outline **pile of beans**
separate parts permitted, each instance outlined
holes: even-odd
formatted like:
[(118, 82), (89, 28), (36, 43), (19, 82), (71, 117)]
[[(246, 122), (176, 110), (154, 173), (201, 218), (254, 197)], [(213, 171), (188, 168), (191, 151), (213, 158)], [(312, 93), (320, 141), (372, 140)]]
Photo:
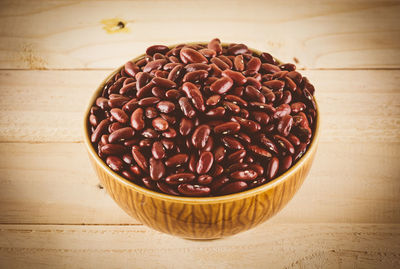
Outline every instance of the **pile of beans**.
[(298, 73), (294, 64), (281, 64), (268, 53), (256, 54), (243, 44), (221, 45), (220, 39), (214, 39), (207, 44), (183, 44), (172, 48), (162, 45), (155, 45), (148, 48), (145, 56), (134, 62), (129, 61), (106, 84), (90, 110), (89, 125), (91, 140), (99, 155), (111, 169), (134, 183), (155, 191), (178, 196), (217, 196), (240, 192), (267, 183), (290, 168), (305, 152), (312, 138), (316, 116), (316, 106), (313, 98), (314, 88), (307, 78)]

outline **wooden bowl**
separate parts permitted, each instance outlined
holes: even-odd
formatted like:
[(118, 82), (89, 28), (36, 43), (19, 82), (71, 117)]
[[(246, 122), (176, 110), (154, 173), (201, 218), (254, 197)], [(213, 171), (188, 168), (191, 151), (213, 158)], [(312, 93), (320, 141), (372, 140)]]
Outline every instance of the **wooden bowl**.
[[(88, 119), (91, 107), (96, 99), (100, 94), (106, 82), (124, 66), (121, 66), (103, 81), (93, 95), (84, 116), (84, 142), (89, 153), (89, 157), (102, 184), (109, 194), (122, 209), (131, 216), (148, 226), (161, 232), (189, 239), (216, 239), (236, 234), (254, 227), (270, 218), (282, 209), (292, 198), (302, 184), (310, 169), (316, 152), (319, 133), (319, 111), (317, 106), (316, 122), (313, 139), (306, 152), (297, 163), (280, 176), (269, 182), (253, 189), (234, 194), (222, 196), (197, 198), (187, 197), (179, 197), (156, 192), (137, 185), (127, 180), (110, 169), (97, 154), (91, 143), (88, 131)], [(132, 60), (134, 61), (142, 57), (142, 55)], [(261, 52), (252, 49), (256, 54)]]

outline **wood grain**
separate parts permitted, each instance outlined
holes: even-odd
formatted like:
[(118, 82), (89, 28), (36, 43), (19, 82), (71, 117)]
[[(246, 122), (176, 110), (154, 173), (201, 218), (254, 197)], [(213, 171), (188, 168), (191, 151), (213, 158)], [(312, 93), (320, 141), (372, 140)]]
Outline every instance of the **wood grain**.
[(400, 225), (366, 224), (280, 224), (272, 224), (268, 222), (256, 229), (225, 239), (209, 241), (198, 241), (186, 240), (158, 233), (143, 226), (90, 226), (48, 225), (44, 226), (30, 225), (0, 225), (0, 264), (7, 268), (103, 268), (200, 268), (267, 268), (400, 268)]
[[(102, 80), (109, 74), (111, 70), (101, 71), (0, 71), (0, 141), (15, 142), (75, 142), (82, 141), (82, 130), (83, 114), (90, 97)], [(400, 71), (374, 70), (315, 70), (302, 72), (314, 83), (317, 90), (316, 96), (321, 109), (321, 142), (342, 142), (359, 141), (399, 142), (400, 135)]]
[[(400, 68), (400, 26), (399, 21), (400, 5), (398, 1), (379, 1), (375, 0), (359, 1), (332, 0), (323, 2), (307, 1), (299, 2), (294, 0), (273, 2), (252, 0), (245, 3), (239, 0), (209, 1), (115, 1), (25, 1), (0, 1), (0, 22), (3, 27), (0, 31), (0, 69), (61, 69), (114, 68), (130, 58), (142, 53), (147, 46), (154, 43), (171, 44), (188, 41), (205, 41), (218, 37), (227, 42), (244, 42), (252, 47), (267, 51), (284, 61), (293, 62), (293, 56), (300, 61), (299, 66), (310, 68)], [(111, 30), (107, 22), (126, 21), (126, 31)], [(200, 8), (209, 7), (206, 12), (199, 12)], [(229, 12), (220, 12), (228, 8)]]
[[(0, 150), (0, 223), (16, 223), (97, 224), (138, 223), (123, 212), (98, 185), (99, 181), (91, 166), (83, 145), (79, 143), (2, 143)], [(400, 223), (400, 205), (397, 200), (400, 195), (400, 170), (398, 163), (400, 156), (400, 143), (371, 142), (350, 142), (346, 143), (328, 142), (321, 142), (311, 171), (300, 190), (290, 203), (275, 217), (270, 221), (280, 223), (326, 222), (371, 223)]]

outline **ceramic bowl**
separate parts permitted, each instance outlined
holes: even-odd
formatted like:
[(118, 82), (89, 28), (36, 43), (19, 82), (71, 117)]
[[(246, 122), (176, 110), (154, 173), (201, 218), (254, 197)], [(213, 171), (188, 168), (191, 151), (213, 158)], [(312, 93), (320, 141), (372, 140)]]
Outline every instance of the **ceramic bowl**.
[[(92, 164), (103, 186), (118, 205), (128, 214), (144, 224), (160, 232), (191, 239), (216, 239), (236, 234), (252, 228), (264, 222), (285, 207), (303, 183), (311, 167), (317, 148), (319, 133), (319, 111), (317, 106), (317, 115), (313, 139), (306, 152), (289, 170), (268, 183), (252, 189), (238, 193), (224, 196), (196, 198), (188, 197), (179, 197), (156, 192), (137, 185), (127, 180), (110, 169), (97, 154), (91, 143), (88, 131), (88, 119), (90, 108), (101, 92), (106, 82), (124, 66), (111, 73), (99, 86), (90, 100), (89, 105), (84, 115), (84, 141)], [(134, 61), (142, 57), (142, 55), (132, 60)], [(261, 52), (252, 49), (256, 54)]]

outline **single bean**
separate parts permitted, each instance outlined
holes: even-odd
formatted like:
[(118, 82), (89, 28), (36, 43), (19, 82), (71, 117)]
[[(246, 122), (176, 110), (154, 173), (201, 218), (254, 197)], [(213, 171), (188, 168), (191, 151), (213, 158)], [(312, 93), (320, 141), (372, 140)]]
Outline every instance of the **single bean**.
[(209, 187), (204, 186), (187, 184), (183, 183), (178, 186), (178, 191), (182, 194), (188, 196), (200, 197), (201, 196), (206, 196), (210, 194), (211, 190)]

